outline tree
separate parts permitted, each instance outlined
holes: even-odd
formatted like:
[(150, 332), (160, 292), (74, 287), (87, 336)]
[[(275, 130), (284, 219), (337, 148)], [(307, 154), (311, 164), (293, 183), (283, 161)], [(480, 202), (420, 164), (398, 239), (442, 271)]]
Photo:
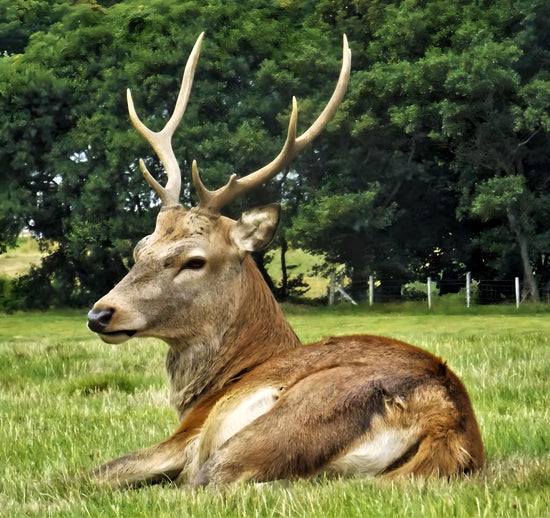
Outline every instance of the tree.
[[(524, 295), (539, 300), (539, 289), (535, 273), (537, 252), (544, 252), (550, 248), (545, 222), (548, 213), (545, 209), (548, 198), (548, 181), (540, 175), (547, 165), (548, 152), (541, 152), (548, 144), (547, 138), (537, 139), (538, 135), (547, 133), (550, 128), (550, 92), (548, 51), (544, 41), (545, 33), (540, 31), (540, 20), (549, 7), (542, 2), (515, 2), (503, 18), (508, 22), (494, 25), (492, 33), (479, 40), (472, 35), (468, 46), (455, 59), (455, 74), (448, 74), (448, 87), (455, 93), (440, 110), (444, 124), (440, 136), (446, 139), (456, 154), (452, 166), (460, 172), (459, 188), (460, 194), (459, 217), (478, 217), (485, 221), (495, 220), (508, 227), (509, 237), (502, 233), (498, 243), (486, 242), (487, 231), (481, 231), (478, 243), (494, 253), (500, 244), (500, 263), (510, 253), (501, 245), (514, 238), (513, 248), (519, 256), (524, 280), (527, 286)], [(549, 274), (538, 271), (541, 280)], [(532, 61), (534, 55), (546, 59)], [(543, 161), (535, 159), (538, 153)], [(492, 232), (493, 239), (499, 234)]]
[[(140, 115), (150, 127), (158, 129), (173, 106), (185, 58), (200, 31), (207, 33), (189, 107), (173, 143), (183, 171), (183, 203), (194, 201), (188, 170), (196, 158), (206, 185), (215, 189), (233, 173), (244, 175), (268, 162), (280, 149), (290, 113), (290, 96), (299, 98), (299, 127), (307, 127), (327, 100), (337, 75), (342, 32), (348, 34), (353, 53), (353, 71), (346, 100), (325, 133), (276, 180), (227, 209), (233, 218), (246, 207), (282, 199), (286, 209), (280, 239), (325, 254), (328, 260), (344, 261), (354, 280), (372, 273), (400, 278), (455, 276), (470, 268), (474, 274), (510, 274), (518, 264), (536, 284), (550, 279), (547, 257), (550, 243), (544, 224), (548, 186), (549, 73), (548, 8), (544, 1), (479, 2), (446, 0), (274, 2), (251, 0), (245, 9), (236, 3), (214, 1), (204, 5), (182, 0), (43, 2), (39, 0), (0, 0), (5, 35), (0, 66), (1, 127), (0, 142), (0, 251), (13, 242), (23, 225), (32, 228), (51, 252), (41, 269), (20, 283), (32, 303), (40, 292), (43, 304), (88, 304), (121, 277), (131, 260), (131, 245), (151, 229), (157, 202), (138, 171), (137, 160), (141, 156), (161, 182), (163, 173), (151, 151), (129, 124), (123, 92), (130, 86)], [(522, 189), (507, 208), (495, 203), (493, 212), (479, 210), (479, 203), (517, 179)]]
[(61, 0), (54, 1), (38, 0), (0, 0), (0, 54), (6, 54), (10, 55), (23, 53), (32, 35), (47, 28), (60, 20), (69, 8), (68, 3)]
[[(352, 296), (360, 299), (365, 291), (361, 281), (364, 280), (366, 266), (373, 263), (375, 257), (383, 255), (382, 251), (387, 243), (383, 236), (383, 231), (391, 225), (394, 219), (396, 206), (385, 208), (376, 203), (380, 186), (374, 185), (371, 190), (358, 193), (332, 194), (333, 193), (321, 194), (311, 203), (302, 208), (294, 219), (290, 239), (312, 252), (324, 256), (330, 264), (345, 264), (352, 281)], [(371, 243), (371, 248), (366, 254), (364, 248), (356, 245), (359, 241)]]
[[(291, 104), (289, 89), (301, 97), (301, 121), (305, 126), (317, 113), (318, 104), (307, 99), (308, 88), (300, 89), (298, 77), (318, 74), (328, 61), (336, 77), (338, 56), (326, 58), (322, 51), (330, 37), (312, 28), (298, 32), (302, 9), (283, 9), (261, 1), (250, 2), (246, 11), (236, 4), (216, 1), (202, 8), (195, 2), (157, 0), (145, 3), (130, 0), (105, 7), (92, 0), (68, 5), (55, 13), (58, 21), (38, 26), (21, 54), (1, 57), (0, 93), (4, 104), (0, 156), (3, 164), (1, 204), (2, 244), (11, 243), (24, 224), (34, 230), (51, 253), (40, 268), (18, 284), (30, 304), (89, 304), (123, 275), (131, 258), (131, 246), (151, 228), (157, 202), (138, 171), (137, 158), (143, 156), (153, 173), (162, 180), (163, 173), (153, 153), (130, 126), (124, 100), (125, 88), (131, 87), (140, 114), (148, 125), (157, 129), (175, 103), (183, 65), (196, 37), (204, 29), (208, 34), (185, 119), (175, 139), (175, 149), (184, 173), (183, 203), (193, 202), (189, 171), (191, 159), (197, 159), (206, 184), (215, 188), (233, 173), (246, 174), (274, 158), (282, 144)], [(255, 203), (280, 198), (272, 192), (281, 187), (275, 183), (256, 194)], [(241, 200), (228, 210), (235, 216), (249, 200)], [(325, 102), (333, 84), (329, 82), (319, 95)], [(289, 35), (281, 41), (280, 33)]]
[[(314, 22), (347, 33), (352, 44), (354, 72), (343, 109), (335, 120), (336, 131), (330, 136), (332, 159), (306, 171), (304, 198), (311, 203), (311, 208), (320, 207), (317, 196), (337, 195), (368, 192), (377, 184), (375, 201), (371, 201), (387, 222), (392, 221), (383, 230), (373, 227), (369, 235), (356, 236), (352, 241), (357, 256), (363, 257), (361, 265), (355, 260), (355, 277), (365, 279), (371, 272), (385, 277), (412, 278), (418, 275), (457, 275), (462, 272), (466, 260), (470, 233), (468, 228), (458, 223), (455, 216), (456, 196), (449, 187), (453, 174), (448, 165), (452, 157), (449, 151), (430, 139), (425, 127), (405, 125), (398, 113), (410, 100), (402, 94), (402, 74), (413, 74), (426, 85), (429, 78), (423, 78), (417, 61), (436, 41), (425, 36), (437, 22), (439, 16), (424, 12), (421, 5), (408, 3), (378, 2), (318, 2)], [(332, 255), (338, 254), (340, 227), (336, 226), (323, 238)], [(315, 248), (318, 236), (302, 232), (300, 244), (306, 248)], [(406, 37), (397, 30), (394, 22), (406, 32)], [(327, 191), (321, 191), (319, 184), (328, 186)], [(418, 91), (415, 98), (424, 94)]]
[[(471, 244), (485, 244), (484, 239), (473, 240), (475, 227), (467, 222), (479, 218), (472, 205), (477, 196), (476, 186), (493, 178), (524, 176), (522, 203), (543, 203), (548, 192), (548, 183), (539, 176), (547, 159), (548, 103), (548, 7), (546, 2), (461, 2), (439, 0), (420, 2), (411, 0), (400, 2), (319, 2), (316, 13), (324, 23), (337, 26), (358, 43), (353, 48), (357, 72), (351, 85), (346, 112), (341, 115), (355, 139), (352, 162), (340, 163), (339, 183), (341, 189), (358, 190), (366, 164), (372, 165), (368, 175), (382, 185), (388, 199), (398, 204), (397, 216), (390, 230), (401, 249), (400, 259), (419, 270), (446, 235), (450, 238), (444, 252), (449, 264), (474, 266)], [(533, 272), (535, 250), (550, 248), (545, 230), (539, 223), (544, 214), (533, 209), (516, 215), (519, 200), (502, 211), (493, 212), (491, 217), (504, 219), (515, 242), (531, 295), (536, 298), (538, 293)], [(420, 205), (414, 198), (431, 200), (430, 212), (423, 225), (416, 213)], [(432, 243), (425, 248), (411, 243), (415, 225)], [(492, 234), (502, 245), (510, 240), (501, 234)], [(482, 251), (486, 259), (497, 249)], [(421, 187), (428, 187), (428, 194), (423, 196)]]

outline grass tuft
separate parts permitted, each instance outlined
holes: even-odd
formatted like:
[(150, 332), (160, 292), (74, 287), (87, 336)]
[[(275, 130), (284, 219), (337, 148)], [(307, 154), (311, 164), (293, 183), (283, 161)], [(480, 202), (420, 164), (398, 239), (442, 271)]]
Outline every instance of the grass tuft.
[(68, 389), (70, 394), (81, 395), (85, 396), (92, 395), (111, 390), (116, 390), (130, 394), (135, 392), (139, 385), (131, 378), (123, 374), (109, 373), (107, 374), (98, 374), (82, 377), (70, 383)]

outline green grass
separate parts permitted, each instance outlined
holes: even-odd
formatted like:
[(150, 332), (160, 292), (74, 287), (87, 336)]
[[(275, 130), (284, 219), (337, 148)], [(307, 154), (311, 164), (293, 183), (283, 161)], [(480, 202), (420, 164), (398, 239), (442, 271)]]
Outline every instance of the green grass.
[(8, 249), (6, 253), (0, 255), (0, 277), (12, 278), (26, 273), (29, 269), (31, 265), (39, 265), (43, 254), (40, 252), (37, 241), (33, 239), (21, 238), (17, 242), (17, 247)]
[(468, 312), (461, 308), (449, 313), (428, 312), (421, 304), (407, 306), (311, 308), (288, 306), (284, 310), (303, 341), (312, 341), (327, 335), (363, 332), (393, 336), (421, 346), (445, 358), (467, 385), (482, 428), (488, 459), (487, 470), (469, 479), (393, 483), (377, 480), (318, 480), (273, 483), (264, 485), (245, 484), (224, 489), (187, 490), (166, 485), (114, 491), (89, 485), (76, 479), (80, 473), (114, 457), (161, 440), (176, 428), (176, 417), (168, 405), (163, 363), (166, 346), (157, 340), (135, 340), (116, 347), (101, 343), (85, 327), (85, 310), (0, 315), (0, 516), (74, 517), (83, 516), (165, 517), (178, 516), (232, 517), (242, 516), (357, 517), (545, 517), (550, 507), (550, 314), (543, 308), (476, 308)]
[[(303, 274), (303, 280), (309, 287), (304, 296), (311, 299), (322, 297), (327, 295), (329, 284), (329, 279), (320, 276), (314, 273), (314, 268), (322, 264), (322, 259), (299, 249), (289, 249), (286, 254), (287, 273), (291, 277), (295, 277), (300, 274)], [(280, 283), (282, 278), (281, 264), (280, 259), (280, 250), (277, 249), (272, 252), (273, 256), (273, 260), (267, 265), (267, 270), (270, 276), (275, 283)]]

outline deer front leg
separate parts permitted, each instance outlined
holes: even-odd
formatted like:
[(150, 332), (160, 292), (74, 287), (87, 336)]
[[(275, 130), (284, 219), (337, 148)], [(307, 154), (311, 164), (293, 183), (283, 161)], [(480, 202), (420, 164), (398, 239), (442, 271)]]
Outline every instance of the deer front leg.
[(167, 439), (150, 447), (130, 453), (101, 466), (90, 473), (92, 481), (117, 486), (133, 486), (159, 482), (164, 480), (173, 481), (180, 476), (180, 480), (186, 480), (187, 471), (191, 469), (196, 461), (196, 450), (201, 426), (218, 399), (231, 387), (229, 385), (204, 398), (193, 407), (182, 421), (177, 431)]
[(124, 486), (132, 487), (147, 484), (175, 480), (190, 462), (189, 448), (189, 439), (177, 434), (162, 442), (147, 448), (130, 453), (109, 462), (92, 471), (89, 475), (93, 482), (119, 487)]

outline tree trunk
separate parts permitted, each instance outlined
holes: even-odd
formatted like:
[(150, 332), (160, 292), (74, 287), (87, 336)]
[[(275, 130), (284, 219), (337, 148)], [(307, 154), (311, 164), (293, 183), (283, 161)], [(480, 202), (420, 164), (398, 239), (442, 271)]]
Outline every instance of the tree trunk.
[(516, 238), (519, 245), (524, 277), (527, 288), (523, 296), (524, 299), (531, 299), (537, 302), (541, 301), (538, 288), (531, 264), (529, 253), (528, 241), (519, 224), (511, 206), (507, 206), (507, 215), (510, 227)]
[(255, 262), (257, 267), (269, 288), (276, 298), (279, 295), (278, 290), (266, 269), (264, 262), (265, 254), (264, 250), (259, 252), (254, 252), (251, 254)]
[(288, 280), (288, 276), (286, 264), (286, 253), (288, 249), (288, 244), (285, 238), (282, 239), (280, 254), (280, 258), (282, 275), (281, 296), (284, 299), (288, 298), (289, 294)]
[(367, 294), (367, 281), (364, 274), (364, 268), (360, 267), (352, 267), (350, 272), (351, 284), (349, 288), (349, 294), (353, 300), (357, 301), (361, 301), (365, 299)]

